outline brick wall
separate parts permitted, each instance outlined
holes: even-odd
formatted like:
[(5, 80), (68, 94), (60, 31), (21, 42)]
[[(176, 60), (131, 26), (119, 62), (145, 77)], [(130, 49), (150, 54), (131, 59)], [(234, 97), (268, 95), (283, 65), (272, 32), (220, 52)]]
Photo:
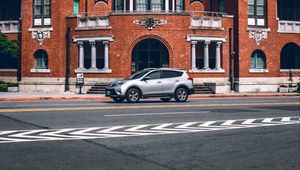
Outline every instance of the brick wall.
[[(248, 0), (238, 0), (238, 17), (238, 24), (236, 28), (238, 31), (238, 36), (236, 36), (234, 40), (238, 42), (238, 54), (239, 76), (242, 77), (273, 77), (288, 76), (288, 73), (280, 73), (280, 53), (283, 47), (288, 43), (292, 42), (300, 45), (300, 34), (286, 34), (277, 32), (278, 28), (277, 17), (276, 11), (277, 5), (275, 0), (268, 0), (267, 21), (267, 26), (270, 30), (267, 35), (267, 39), (263, 39), (260, 45), (257, 45), (255, 40), (249, 38), (248, 23), (247, 24), (248, 15), (247, 10), (248, 12)], [(266, 62), (269, 73), (249, 73), (252, 52), (257, 49), (262, 50), (266, 56)], [(293, 74), (299, 77), (300, 73), (295, 71)]]

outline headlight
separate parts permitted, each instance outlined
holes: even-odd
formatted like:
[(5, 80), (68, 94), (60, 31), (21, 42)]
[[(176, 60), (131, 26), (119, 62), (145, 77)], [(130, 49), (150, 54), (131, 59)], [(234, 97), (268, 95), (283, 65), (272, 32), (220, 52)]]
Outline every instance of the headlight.
[(124, 84), (125, 83), (118, 83), (114, 86), (120, 86)]

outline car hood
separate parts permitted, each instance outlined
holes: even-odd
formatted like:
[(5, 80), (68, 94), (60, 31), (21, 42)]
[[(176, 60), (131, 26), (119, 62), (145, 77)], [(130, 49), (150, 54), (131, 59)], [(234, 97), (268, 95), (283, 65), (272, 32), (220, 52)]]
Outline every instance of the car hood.
[(127, 79), (121, 79), (123, 80), (119, 80), (111, 82), (108, 86), (109, 87), (113, 87), (118, 84), (123, 84), (131, 80)]

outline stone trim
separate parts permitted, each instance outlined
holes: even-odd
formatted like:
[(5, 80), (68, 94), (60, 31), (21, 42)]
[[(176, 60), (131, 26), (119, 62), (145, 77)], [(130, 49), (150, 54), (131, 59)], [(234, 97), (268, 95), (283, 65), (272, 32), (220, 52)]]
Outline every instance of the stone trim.
[(225, 73), (225, 70), (223, 69), (199, 69), (195, 68), (197, 69), (190, 69), (189, 72), (192, 73)]
[(75, 73), (89, 73), (93, 74), (100, 73), (104, 73), (109, 74), (107, 73), (112, 73), (112, 70), (110, 69), (83, 69), (77, 68), (79, 69), (75, 69)]
[(220, 37), (216, 36), (205, 36), (190, 34), (188, 34), (187, 37), (187, 41), (200, 41), (204, 42), (202, 41), (212, 42), (210, 41), (217, 42), (226, 42), (226, 38), (221, 36)]
[(267, 73), (270, 71), (267, 69), (249, 69), (249, 73)]
[(300, 72), (300, 69), (280, 69), (280, 72), (291, 72), (289, 71), (294, 72)]
[(49, 73), (52, 71), (49, 69), (30, 69), (30, 73)]
[(101, 35), (100, 36), (94, 35), (96, 36), (74, 36), (73, 38), (73, 42), (88, 42), (103, 41), (113, 41), (114, 37), (113, 35), (109, 35), (105, 36)]
[(17, 72), (17, 69), (0, 69), (0, 72)]

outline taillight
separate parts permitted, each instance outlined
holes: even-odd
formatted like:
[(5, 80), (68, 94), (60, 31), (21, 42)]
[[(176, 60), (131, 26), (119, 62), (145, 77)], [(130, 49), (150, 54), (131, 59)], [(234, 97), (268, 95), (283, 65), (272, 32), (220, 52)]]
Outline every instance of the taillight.
[(193, 83), (193, 78), (189, 77), (188, 76), (188, 80), (191, 80)]

